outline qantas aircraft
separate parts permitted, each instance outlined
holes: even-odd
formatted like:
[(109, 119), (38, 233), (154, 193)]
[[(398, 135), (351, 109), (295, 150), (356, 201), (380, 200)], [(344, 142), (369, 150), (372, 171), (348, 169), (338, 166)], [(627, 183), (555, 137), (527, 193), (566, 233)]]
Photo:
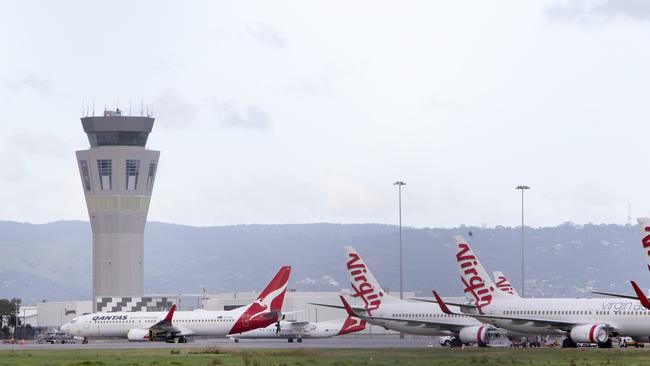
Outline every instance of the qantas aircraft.
[(336, 336), (347, 334), (364, 330), (366, 326), (366, 321), (358, 318), (345, 302), (348, 318), (318, 322), (301, 322), (281, 321), (279, 329), (274, 325), (249, 331), (229, 337), (238, 343), (240, 339), (288, 339), (289, 344), (296, 340), (299, 344), (304, 339), (311, 339), (330, 338)]
[(236, 334), (259, 328), (263, 328), (275, 323), (278, 328), (283, 315), (281, 311), (291, 267), (286, 266), (281, 268), (255, 301), (249, 305), (228, 311), (206, 311), (202, 310), (188, 311), (175, 311), (175, 305), (167, 312), (124, 312), (96, 313), (79, 316), (61, 327), (61, 330), (74, 336), (83, 337), (86, 344), (87, 338), (104, 337), (125, 337), (130, 341), (164, 341), (172, 343), (177, 339), (179, 343), (187, 343), (187, 336), (223, 336)]
[[(461, 280), (468, 303), (459, 305), (463, 315), (469, 315), (502, 328), (522, 333), (541, 335), (567, 335), (563, 342), (563, 347), (576, 347), (576, 343), (597, 343), (600, 348), (611, 348), (611, 336), (629, 336), (637, 340), (648, 341), (650, 334), (650, 311), (645, 310), (639, 302), (622, 298), (595, 298), (591, 299), (563, 298), (521, 298), (503, 291), (497, 291), (496, 286), (489, 277), (473, 251), (463, 237), (455, 236), (457, 250), (456, 259), (459, 266)], [(434, 291), (434, 295), (444, 313), (453, 315), (458, 313), (449, 309)]]
[[(452, 341), (452, 346), (457, 346), (474, 343), (485, 347), (489, 342), (489, 336), (497, 330), (492, 325), (484, 324), (466, 315), (458, 314), (446, 314), (430, 304), (408, 302), (385, 293), (356, 250), (349, 246), (344, 248), (346, 256), (346, 264), (351, 282), (352, 296), (363, 303), (363, 307), (350, 307), (354, 315), (371, 324), (400, 332), (417, 335), (450, 335), (455, 337)], [(340, 306), (325, 304), (314, 304), (317, 305), (340, 308)]]

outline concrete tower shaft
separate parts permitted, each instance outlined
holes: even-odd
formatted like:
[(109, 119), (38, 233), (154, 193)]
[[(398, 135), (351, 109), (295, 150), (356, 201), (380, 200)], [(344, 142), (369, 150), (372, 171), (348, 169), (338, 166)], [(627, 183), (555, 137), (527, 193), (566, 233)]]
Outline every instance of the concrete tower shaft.
[(160, 153), (145, 148), (148, 135), (152, 130), (154, 119), (150, 117), (121, 116), (119, 111), (108, 111), (99, 117), (85, 117), (81, 119), (84, 130), (88, 136), (90, 149), (76, 152), (79, 168), (93, 235), (93, 299), (95, 303), (99, 297), (138, 297), (143, 295), (144, 231)]

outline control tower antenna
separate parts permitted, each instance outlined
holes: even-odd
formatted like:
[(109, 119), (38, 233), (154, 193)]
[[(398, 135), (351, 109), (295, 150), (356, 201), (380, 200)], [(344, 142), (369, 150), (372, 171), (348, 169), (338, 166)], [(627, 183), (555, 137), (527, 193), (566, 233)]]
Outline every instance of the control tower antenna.
[(95, 101), (93, 97), (92, 106), (92, 115), (94, 118), (95, 114)]

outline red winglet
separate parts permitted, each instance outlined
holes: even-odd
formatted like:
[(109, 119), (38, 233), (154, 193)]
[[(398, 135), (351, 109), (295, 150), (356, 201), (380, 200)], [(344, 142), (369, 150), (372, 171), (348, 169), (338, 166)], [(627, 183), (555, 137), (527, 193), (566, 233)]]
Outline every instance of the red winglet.
[(167, 321), (172, 321), (173, 315), (175, 311), (176, 307), (176, 304), (174, 304), (169, 311), (164, 320)]
[(357, 317), (356, 313), (354, 311), (349, 304), (345, 299), (343, 296), (339, 295), (339, 296), (348, 315), (348, 316), (353, 317)]
[(640, 302), (646, 309), (650, 309), (650, 301), (639, 287), (635, 282), (636, 281), (631, 281), (632, 286)]
[(437, 293), (435, 290), (432, 290), (434, 296), (437, 302), (443, 313), (448, 314), (452, 314), (452, 312), (450, 310), (439, 295)]

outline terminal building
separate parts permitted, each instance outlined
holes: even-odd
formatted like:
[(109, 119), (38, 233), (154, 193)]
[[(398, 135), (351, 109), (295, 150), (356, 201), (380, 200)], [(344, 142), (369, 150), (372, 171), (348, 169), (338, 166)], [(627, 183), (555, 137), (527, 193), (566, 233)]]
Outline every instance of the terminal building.
[(90, 149), (77, 151), (76, 155), (92, 231), (92, 273), (93, 311), (141, 311), (154, 310), (170, 307), (169, 299), (160, 297), (148, 297), (143, 295), (144, 230), (159, 161), (160, 152), (147, 149), (146, 142), (155, 122), (152, 116), (123, 116), (119, 108), (114, 111), (106, 110), (102, 116), (87, 116), (80, 119), (90, 145)]

